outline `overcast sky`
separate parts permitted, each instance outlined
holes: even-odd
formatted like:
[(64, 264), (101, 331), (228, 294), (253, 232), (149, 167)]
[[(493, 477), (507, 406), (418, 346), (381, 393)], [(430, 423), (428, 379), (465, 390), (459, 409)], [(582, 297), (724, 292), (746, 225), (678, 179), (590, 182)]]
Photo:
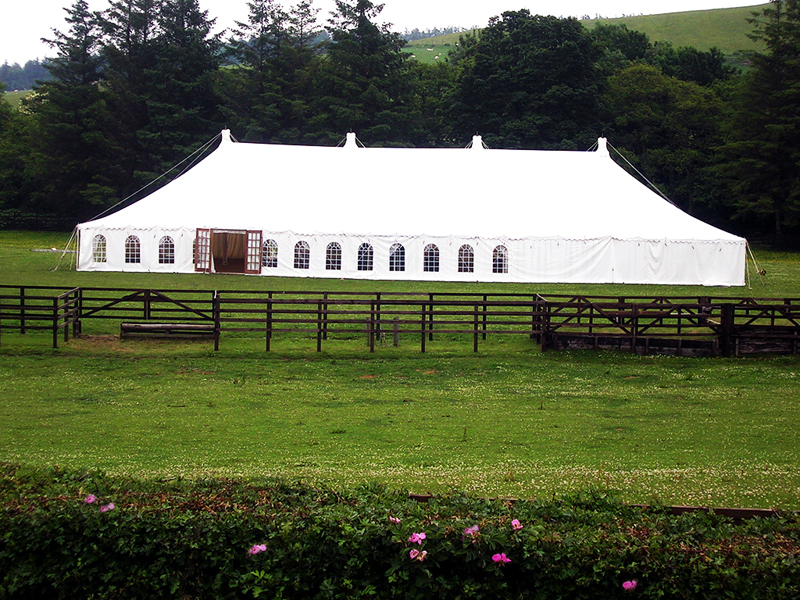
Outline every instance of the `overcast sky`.
[[(533, 13), (580, 17), (584, 15), (610, 17), (637, 14), (649, 14), (759, 5), (767, 1), (705, 0), (385, 0), (381, 21), (392, 23), (395, 31), (402, 32), (406, 29), (457, 26), (468, 28), (486, 25), (489, 18), (505, 11), (527, 8)], [(6, 0), (0, 12), (0, 62), (19, 63), (51, 54), (50, 50), (40, 39), (51, 36), (52, 27), (66, 32), (64, 7), (72, 6), (73, 0)], [(247, 11), (247, 0), (200, 0), (201, 7), (217, 20), (218, 29), (230, 28), (235, 20), (246, 21)], [(333, 0), (315, 0), (314, 5), (322, 10), (319, 16), (323, 22), (334, 5)], [(107, 7), (107, 0), (89, 0), (90, 10), (101, 10)], [(280, 4), (291, 7), (293, 0), (286, 0)]]

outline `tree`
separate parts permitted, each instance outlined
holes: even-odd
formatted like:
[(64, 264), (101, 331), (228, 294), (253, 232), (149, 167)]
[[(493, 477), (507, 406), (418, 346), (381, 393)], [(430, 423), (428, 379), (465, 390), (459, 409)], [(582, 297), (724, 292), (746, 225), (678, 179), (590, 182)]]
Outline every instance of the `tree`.
[(718, 170), (727, 176), (739, 217), (754, 220), (771, 229), (776, 242), (785, 242), (800, 225), (800, 0), (773, 0), (769, 7), (755, 14), (753, 38), (763, 42), (766, 50), (753, 56), (751, 70), (746, 76), (735, 103), (729, 130), (729, 141), (722, 149), (723, 158)]
[(566, 149), (589, 148), (596, 140), (601, 126), (599, 97), (602, 89), (602, 79), (596, 65), (601, 53), (578, 20), (533, 15), (527, 10), (503, 13), (501, 17), (493, 17), (477, 42), (468, 49), (459, 61), (462, 69), (456, 87), (452, 114), (455, 138), (467, 139), (477, 132), (482, 133), (490, 146), (511, 148)]
[(100, 32), (97, 15), (89, 10), (86, 0), (77, 0), (70, 8), (66, 8), (69, 30), (65, 33), (55, 30), (53, 40), (47, 40), (57, 55), (45, 64), (54, 79), (45, 83), (22, 104), (32, 118), (29, 146), (32, 152), (25, 169), (35, 182), (30, 208), (40, 211), (89, 219), (98, 212), (98, 208), (115, 195), (114, 180), (118, 173), (114, 158), (120, 152), (115, 143), (115, 125), (107, 104), (107, 91), (99, 84), (102, 78), (102, 62), (99, 56)]
[(665, 75), (655, 66), (635, 64), (610, 78), (608, 91), (603, 98), (608, 110), (614, 115), (612, 131), (608, 134), (634, 164), (679, 206), (688, 212), (710, 218), (720, 210), (716, 179), (707, 171), (715, 159), (712, 150), (722, 142), (720, 120), (723, 109), (722, 101), (712, 90)]
[(327, 28), (331, 38), (326, 47), (326, 60), (317, 64), (316, 83), (317, 96), (314, 102), (316, 117), (312, 123), (319, 140), (338, 141), (349, 131), (355, 131), (371, 145), (401, 143), (410, 124), (405, 116), (404, 103), (407, 99), (406, 76), (407, 55), (400, 51), (405, 44), (399, 34), (391, 32), (388, 24), (378, 24), (374, 22), (382, 10), (382, 5), (375, 5), (368, 0), (336, 0), (336, 9)]

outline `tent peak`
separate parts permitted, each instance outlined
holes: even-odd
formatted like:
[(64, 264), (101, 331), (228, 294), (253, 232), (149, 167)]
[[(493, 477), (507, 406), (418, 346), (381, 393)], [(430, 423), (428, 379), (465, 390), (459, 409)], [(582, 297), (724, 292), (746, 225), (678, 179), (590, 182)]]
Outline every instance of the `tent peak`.
[(483, 150), (487, 148), (482, 139), (482, 136), (478, 135), (474, 135), (472, 141), (467, 147), (474, 150)]
[(610, 154), (608, 148), (607, 142), (607, 138), (603, 137), (598, 137), (598, 146), (596, 151), (598, 156), (605, 157), (609, 157), (610, 159)]
[(357, 138), (355, 132), (348, 132), (346, 135), (346, 140), (344, 148), (358, 148), (358, 143)]
[(220, 134), (221, 138), (221, 145), (225, 145), (231, 143), (233, 143), (233, 139), (231, 133), (229, 129), (223, 129)]

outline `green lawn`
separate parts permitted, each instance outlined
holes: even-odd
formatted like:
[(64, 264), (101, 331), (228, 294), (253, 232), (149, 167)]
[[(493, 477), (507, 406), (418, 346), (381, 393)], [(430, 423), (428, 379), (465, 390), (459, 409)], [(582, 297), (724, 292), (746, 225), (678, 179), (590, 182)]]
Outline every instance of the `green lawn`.
[[(361, 341), (330, 341), (318, 355), (313, 340), (278, 337), (271, 353), (262, 352), (263, 339), (227, 338), (217, 354), (208, 342), (119, 341), (116, 337), (92, 335), (50, 350), (48, 336), (4, 333), (0, 350), (0, 461), (96, 468), (124, 474), (190, 476), (213, 474), (252, 477), (274, 475), (344, 486), (372, 480), (420, 493), (455, 489), (493, 496), (546, 497), (592, 486), (615, 488), (626, 501), (797, 508), (800, 495), (800, 390), (798, 358), (714, 359), (639, 357), (621, 353), (567, 352), (542, 353), (529, 340), (488, 340), (474, 356), (469, 342), (432, 341), (423, 356), (413, 342), (397, 348), (379, 347), (372, 356)], [(400, 289), (386, 282), (319, 281), (227, 276), (98, 274), (51, 270), (59, 255), (29, 252), (31, 248), (59, 247), (67, 235), (0, 232), (0, 283), (240, 289)], [(797, 255), (762, 252), (757, 257), (768, 272), (766, 283), (747, 289), (728, 289), (602, 286), (475, 286), (479, 288), (594, 293), (692, 293), (800, 297), (800, 260)], [(400, 286), (429, 289), (429, 283)], [(441, 290), (463, 286), (439, 284)]]

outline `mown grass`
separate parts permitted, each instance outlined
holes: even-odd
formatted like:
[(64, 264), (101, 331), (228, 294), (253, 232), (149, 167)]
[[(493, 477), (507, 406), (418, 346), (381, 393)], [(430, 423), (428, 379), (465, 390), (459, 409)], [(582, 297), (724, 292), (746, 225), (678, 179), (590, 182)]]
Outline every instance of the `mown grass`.
[[(626, 501), (797, 508), (800, 493), (798, 379), (800, 365), (795, 358), (709, 359), (638, 357), (622, 353), (566, 352), (541, 353), (530, 340), (488, 340), (474, 356), (470, 341), (431, 341), (426, 355), (419, 354), (417, 342), (402, 340), (399, 348), (380, 347), (371, 356), (361, 340), (328, 342), (317, 355), (313, 339), (276, 336), (272, 353), (263, 353), (263, 338), (226, 337), (219, 354), (206, 342), (121, 341), (114, 335), (89, 335), (51, 351), (47, 335), (3, 333), (0, 349), (0, 460), (32, 465), (60, 465), (142, 476), (278, 476), (345, 486), (372, 480), (420, 493), (457, 489), (491, 496), (546, 497), (595, 486), (618, 490)], [(63, 247), (69, 235), (0, 231), (0, 282), (9, 284), (241, 289), (455, 290), (460, 288), (635, 295), (644, 293), (800, 297), (800, 260), (796, 254), (756, 253), (768, 279), (752, 288), (682, 288), (646, 286), (514, 286), (305, 280), (232, 276), (87, 273), (53, 269), (59, 254), (30, 252), (32, 248)], [(87, 322), (88, 334), (109, 331)]]

